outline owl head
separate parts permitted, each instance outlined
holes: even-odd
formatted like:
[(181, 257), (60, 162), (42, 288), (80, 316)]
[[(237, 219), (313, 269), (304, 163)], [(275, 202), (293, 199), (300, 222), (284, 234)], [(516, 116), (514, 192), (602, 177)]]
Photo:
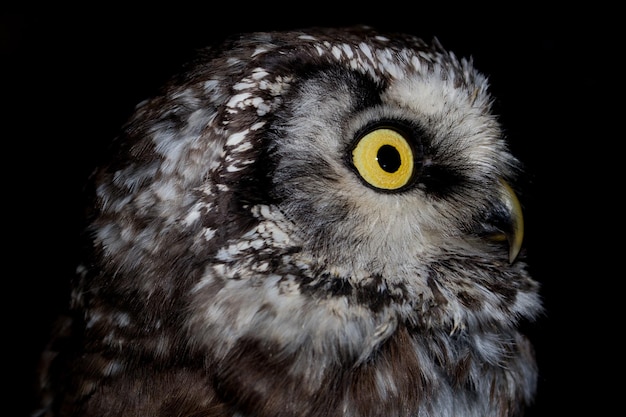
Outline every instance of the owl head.
[[(411, 35), (378, 32), (368, 26), (244, 34), (207, 48), (156, 96), (141, 103), (116, 140), (114, 157), (93, 175), (93, 210), (89, 228), (89, 252), (75, 283), (72, 307), (80, 323), (78, 350), (68, 356), (74, 373), (68, 377), (76, 391), (64, 398), (81, 398), (80, 409), (98, 416), (109, 398), (118, 398), (130, 415), (155, 415), (174, 408), (204, 415), (254, 416), (453, 416), (518, 415), (534, 396), (537, 372), (531, 345), (518, 329), (520, 321), (532, 319), (542, 310), (536, 282), (529, 276), (522, 251), (523, 216), (514, 189), (522, 167), (510, 151), (492, 106), (487, 79), (467, 60), (445, 50), (436, 40), (428, 43)], [(129, 400), (128, 387), (140, 387), (146, 398)]]

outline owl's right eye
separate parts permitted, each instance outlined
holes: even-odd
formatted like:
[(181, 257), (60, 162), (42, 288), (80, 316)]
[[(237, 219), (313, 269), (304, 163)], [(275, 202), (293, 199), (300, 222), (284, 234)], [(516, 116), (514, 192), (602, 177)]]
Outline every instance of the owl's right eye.
[(358, 140), (352, 152), (352, 162), (359, 174), (367, 183), (376, 188), (386, 190), (397, 190), (409, 184), (414, 174), (415, 159), (413, 147), (404, 135), (398, 131), (387, 127), (379, 127), (368, 132)]

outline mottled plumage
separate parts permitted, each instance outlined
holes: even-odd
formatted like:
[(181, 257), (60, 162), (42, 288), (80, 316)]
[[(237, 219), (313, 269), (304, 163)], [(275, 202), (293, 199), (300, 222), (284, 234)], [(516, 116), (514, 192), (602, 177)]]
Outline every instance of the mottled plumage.
[(522, 227), (520, 208), (512, 188), (522, 168), (508, 148), (496, 116), (492, 112), (487, 79), (468, 61), (409, 35), (380, 34), (366, 27), (244, 34), (207, 49), (155, 97), (140, 104), (116, 141), (114, 158), (94, 173), (87, 255), (73, 284), (72, 306), (43, 360), (41, 416), (231, 416), (235, 417), (428, 416), (520, 416), (535, 394), (537, 371), (532, 347), (518, 329), (521, 321), (534, 319), (542, 310), (537, 284), (528, 274), (520, 246)]

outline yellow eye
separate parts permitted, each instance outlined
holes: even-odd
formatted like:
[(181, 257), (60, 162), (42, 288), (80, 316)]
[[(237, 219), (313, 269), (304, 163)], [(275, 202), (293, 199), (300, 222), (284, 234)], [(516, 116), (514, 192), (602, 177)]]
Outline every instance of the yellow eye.
[(386, 128), (379, 128), (368, 133), (361, 138), (352, 152), (353, 164), (363, 179), (371, 185), (379, 189), (396, 190), (406, 185), (413, 176), (414, 166), (414, 157), (412, 147), (402, 135), (395, 130)]

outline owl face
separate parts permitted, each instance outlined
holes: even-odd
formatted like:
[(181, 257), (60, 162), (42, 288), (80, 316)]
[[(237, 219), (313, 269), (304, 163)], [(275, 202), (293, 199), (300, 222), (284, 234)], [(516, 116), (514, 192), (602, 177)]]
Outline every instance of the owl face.
[[(442, 249), (469, 244), (468, 234), (485, 234), (485, 208), (502, 205), (499, 178), (509, 176), (513, 161), (500, 142), (501, 133), (493, 117), (487, 111), (485, 97), (476, 98), (479, 87), (468, 87), (463, 103), (458, 97), (452, 81), (432, 80), (423, 84), (437, 84), (438, 95), (427, 94), (422, 98), (405, 86), (416, 84), (418, 90), (423, 74), (409, 72), (401, 81), (375, 81), (367, 76), (349, 71), (341, 73), (322, 71), (294, 86), (285, 99), (287, 114), (277, 110), (278, 123), (271, 136), (270, 151), (276, 164), (271, 173), (272, 193), (277, 199), (281, 210), (297, 227), (306, 247), (315, 252), (313, 257), (331, 265), (343, 265), (349, 270), (375, 271), (392, 277), (410, 264), (421, 265), (420, 258), (439, 257)], [(485, 243), (473, 241), (479, 251), (485, 251)], [(491, 195), (485, 193), (485, 184), (490, 184)]]
[[(368, 28), (314, 29), (307, 31), (250, 34), (206, 50), (187, 72), (166, 86), (162, 94), (139, 105), (118, 139), (118, 154), (94, 175), (95, 211), (90, 228), (92, 251), (77, 280), (73, 307), (86, 323), (81, 342), (90, 346), (91, 361), (69, 359), (77, 370), (72, 379), (95, 416), (102, 406), (99, 391), (123, 396), (121, 387), (136, 383), (152, 395), (145, 405), (128, 405), (133, 411), (158, 415), (163, 406), (158, 397), (172, 398), (195, 412), (222, 410), (209, 415), (249, 416), (499, 415), (519, 413), (534, 395), (536, 372), (532, 349), (517, 327), (519, 320), (534, 318), (541, 310), (537, 286), (528, 274), (520, 251), (522, 227), (520, 206), (511, 187), (521, 167), (508, 149), (496, 117), (491, 112), (487, 81), (469, 62), (412, 36), (380, 34)], [(178, 378), (194, 388), (185, 391), (166, 382)], [(138, 372), (138, 358), (150, 365)]]

